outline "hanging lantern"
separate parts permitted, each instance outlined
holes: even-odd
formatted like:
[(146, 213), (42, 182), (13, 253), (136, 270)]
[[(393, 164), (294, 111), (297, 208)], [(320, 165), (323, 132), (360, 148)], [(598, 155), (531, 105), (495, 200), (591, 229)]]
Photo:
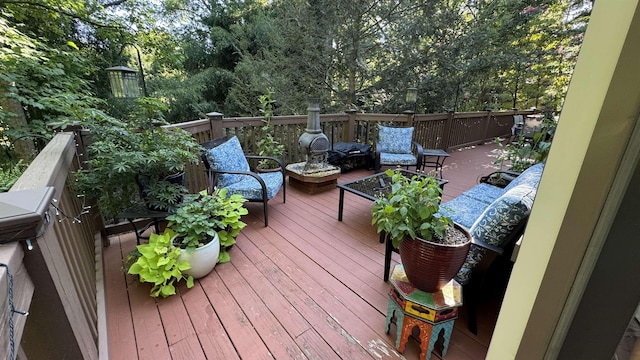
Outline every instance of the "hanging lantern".
[(417, 100), (417, 88), (412, 87), (407, 89), (406, 98), (405, 100), (407, 104), (415, 104)]
[(108, 76), (113, 96), (117, 98), (136, 98), (140, 97), (140, 91), (137, 74), (137, 71), (124, 66), (114, 66), (106, 69)]

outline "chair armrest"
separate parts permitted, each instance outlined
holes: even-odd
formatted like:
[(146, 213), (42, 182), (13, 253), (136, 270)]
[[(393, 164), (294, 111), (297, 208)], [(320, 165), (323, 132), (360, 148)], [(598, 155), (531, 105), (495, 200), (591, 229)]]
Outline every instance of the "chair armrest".
[(423, 155), (424, 151), (422, 146), (418, 143), (414, 141), (412, 141), (412, 145), (415, 146), (416, 150), (416, 157), (417, 161), (416, 165), (416, 169), (422, 169), (423, 157)]
[(266, 160), (272, 160), (278, 163), (278, 164), (284, 172), (284, 165), (280, 158), (272, 157), (268, 156), (250, 155), (245, 155), (245, 158), (249, 160), (249, 159)]
[(504, 249), (493, 245), (487, 244), (473, 237), (472, 238), (472, 244), (493, 252), (499, 255), (503, 255)]
[[(481, 183), (485, 183), (504, 188), (506, 186), (518, 176), (521, 173), (507, 170), (500, 170), (491, 173), (487, 175), (481, 177), (478, 182)], [(491, 182), (491, 178), (497, 178), (501, 179), (501, 184), (496, 184)]]
[(222, 171), (209, 169), (210, 178), (211, 178), (216, 174), (228, 174), (245, 175), (250, 176), (254, 178), (260, 183), (263, 193), (266, 194), (267, 188), (265, 183), (263, 179), (256, 173), (248, 171)]

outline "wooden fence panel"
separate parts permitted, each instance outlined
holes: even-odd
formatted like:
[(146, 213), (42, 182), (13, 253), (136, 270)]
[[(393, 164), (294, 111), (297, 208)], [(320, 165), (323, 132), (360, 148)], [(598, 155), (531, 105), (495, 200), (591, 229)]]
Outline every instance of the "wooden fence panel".
[(414, 141), (416, 141), (426, 149), (444, 149), (446, 146), (445, 142), (447, 138), (445, 132), (445, 126), (448, 118), (448, 114), (437, 114), (433, 115), (416, 115), (413, 124), (415, 129), (414, 132)]

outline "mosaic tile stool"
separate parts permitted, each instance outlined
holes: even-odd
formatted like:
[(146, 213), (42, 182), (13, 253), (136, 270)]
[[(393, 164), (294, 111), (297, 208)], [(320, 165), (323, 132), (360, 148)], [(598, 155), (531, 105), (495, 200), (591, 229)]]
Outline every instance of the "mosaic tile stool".
[(453, 328), (454, 322), (457, 317), (458, 309), (462, 304), (462, 286), (453, 280), (437, 293), (427, 293), (417, 289), (407, 280), (402, 265), (396, 265), (389, 280), (391, 284), (385, 330), (388, 335), (391, 324), (395, 318), (396, 332), (396, 349), (402, 353), (415, 327), (420, 331), (418, 339), (420, 343), (420, 359), (429, 360), (432, 352), (441, 332), (444, 332), (444, 339), (441, 357), (445, 357)]

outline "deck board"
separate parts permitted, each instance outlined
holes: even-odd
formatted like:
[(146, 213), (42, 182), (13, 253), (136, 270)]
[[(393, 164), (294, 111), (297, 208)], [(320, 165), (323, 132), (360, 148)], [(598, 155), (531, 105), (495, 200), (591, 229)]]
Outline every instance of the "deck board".
[[(380, 244), (370, 214), (372, 202), (346, 192), (343, 221), (337, 220), (339, 189), (308, 195), (288, 186), (286, 203), (282, 203), (282, 193), (269, 202), (269, 227), (264, 227), (262, 205), (258, 203), (246, 203), (249, 213), (243, 220), (249, 225), (238, 235), (237, 244), (230, 250), (231, 262), (217, 265), (213, 272), (196, 282), (194, 288), (188, 289), (182, 284), (178, 287), (179, 295), (166, 299), (154, 299), (149, 296), (149, 285), (139, 283), (135, 277), (122, 274), (122, 256), (135, 247), (135, 236), (131, 233), (110, 237), (110, 246), (104, 251), (110, 355), (112, 359), (355, 359), (419, 358), (419, 347), (411, 340), (402, 355), (395, 350), (395, 324), (388, 335), (384, 331), (389, 285), (382, 281), (385, 244)], [(464, 306), (456, 323), (446, 360), (472, 360), (485, 358), (500, 302), (499, 294), (482, 304), (478, 316), (480, 333), (476, 336), (467, 331)], [(484, 145), (452, 153), (445, 163), (443, 174), (450, 181), (445, 187), (443, 202), (458, 195), (475, 184), (478, 177), (492, 171), (494, 145)], [(365, 170), (356, 170), (341, 175), (339, 182), (346, 182), (372, 173)], [(393, 253), (393, 263), (399, 262), (399, 256)]]
[(193, 325), (199, 341), (205, 355), (209, 359), (217, 358), (233, 360), (234, 359), (240, 359), (228, 334), (209, 301), (200, 282), (195, 287), (184, 292), (184, 288), (180, 291), (182, 299), (188, 311), (189, 320)]

